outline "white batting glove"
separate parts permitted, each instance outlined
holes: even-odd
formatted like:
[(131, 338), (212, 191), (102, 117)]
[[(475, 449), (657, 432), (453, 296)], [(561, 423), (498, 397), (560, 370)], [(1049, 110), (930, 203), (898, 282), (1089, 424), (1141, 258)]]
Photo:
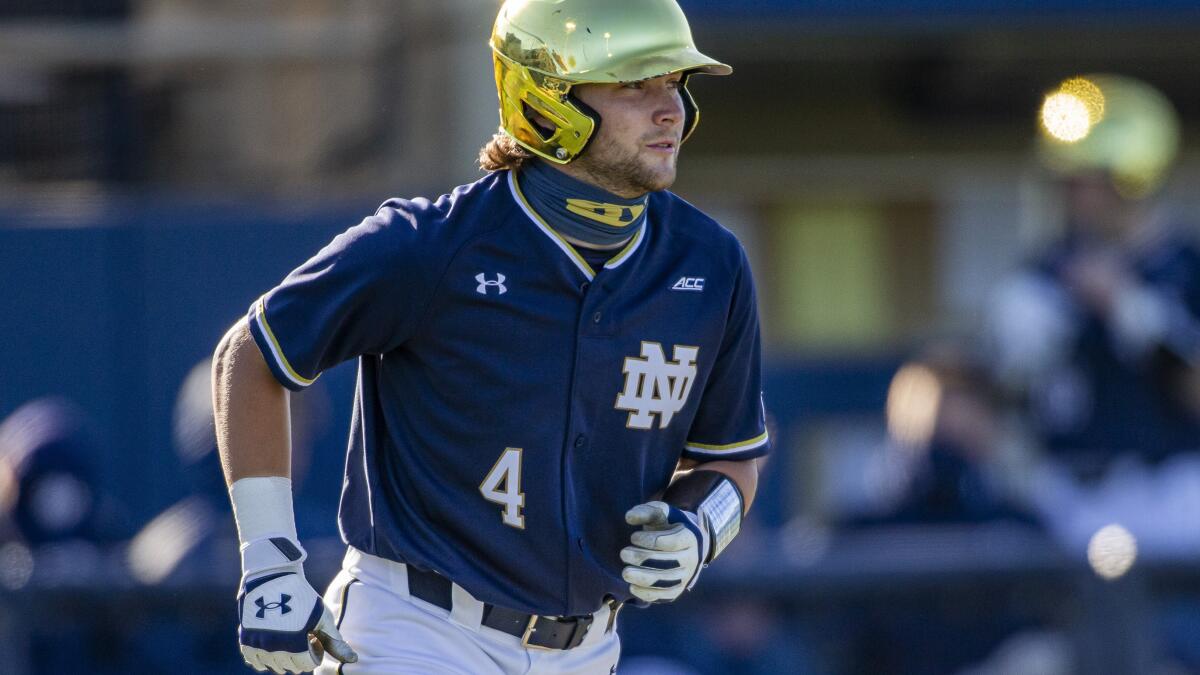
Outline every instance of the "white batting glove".
[(300, 673), (313, 670), (320, 664), (325, 651), (340, 662), (355, 663), (359, 657), (342, 638), (331, 613), (320, 596), (305, 578), (302, 564), (307, 555), (298, 542), (288, 537), (259, 538), (241, 546), (243, 574), (238, 600), (240, 650), (247, 664), (260, 671)]
[(626, 565), (622, 572), (623, 579), (629, 583), (631, 595), (647, 602), (669, 602), (675, 600), (686, 590), (690, 590), (697, 581), (703, 562), (708, 558), (709, 540), (707, 528), (702, 527), (696, 514), (676, 508), (660, 501), (653, 501), (633, 507), (625, 516), (628, 524), (643, 527), (631, 535), (631, 545), (622, 549), (620, 556)]

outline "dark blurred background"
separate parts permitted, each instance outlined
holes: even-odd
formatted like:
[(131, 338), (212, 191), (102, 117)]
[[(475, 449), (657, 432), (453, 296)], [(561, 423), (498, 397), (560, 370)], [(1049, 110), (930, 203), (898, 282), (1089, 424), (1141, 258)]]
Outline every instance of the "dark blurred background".
[[(702, 50), (734, 66), (734, 77), (691, 80), (704, 120), (683, 153), (676, 191), (738, 233), (754, 264), (765, 333), (765, 397), (775, 443), (752, 515), (734, 546), (681, 603), (622, 614), (623, 673), (1200, 674), (1200, 253), (1192, 242), (1200, 215), (1200, 5), (1194, 0), (759, 0), (682, 0)], [(390, 196), (435, 195), (480, 176), (474, 156), (498, 124), (487, 39), (498, 1), (330, 0), (0, 0), (0, 546), (0, 638), (4, 673), (245, 673), (236, 646), (237, 542), (212, 441), (208, 359), (222, 332), (291, 269)], [(297, 515), (313, 581), (325, 584), (341, 561), (335, 519), (354, 371), (344, 364), (295, 398)], [(1082, 115), (1084, 139), (1055, 138)]]

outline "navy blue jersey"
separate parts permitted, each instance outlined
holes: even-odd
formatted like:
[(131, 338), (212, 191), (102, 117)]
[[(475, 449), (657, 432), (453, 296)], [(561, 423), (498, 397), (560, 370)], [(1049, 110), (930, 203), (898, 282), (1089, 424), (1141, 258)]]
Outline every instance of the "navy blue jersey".
[(253, 305), (249, 314), (251, 331), (277, 379), (290, 389), (303, 389), (323, 370), (357, 356), (359, 375), (339, 518), (343, 539), (362, 551), (443, 573), (483, 601), (533, 613), (570, 616), (596, 611), (606, 595), (630, 599), (618, 553), (630, 540), (624, 512), (664, 491), (680, 458), (742, 460), (764, 455), (768, 446), (760, 394), (760, 340), (754, 287), (745, 254), (733, 235), (683, 200), (665, 191), (649, 197), (647, 221), (625, 248), (597, 271), (529, 207), (510, 172), (497, 172), (438, 199), (389, 200), (374, 215), (342, 234)]

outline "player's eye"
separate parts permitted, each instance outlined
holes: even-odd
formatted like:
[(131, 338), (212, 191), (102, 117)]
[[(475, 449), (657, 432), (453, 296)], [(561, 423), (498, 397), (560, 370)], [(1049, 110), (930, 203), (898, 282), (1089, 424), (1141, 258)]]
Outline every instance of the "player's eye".
[(645, 84), (641, 81), (637, 81), (635, 82), (629, 82), (623, 83), (622, 88), (627, 89), (643, 89)]

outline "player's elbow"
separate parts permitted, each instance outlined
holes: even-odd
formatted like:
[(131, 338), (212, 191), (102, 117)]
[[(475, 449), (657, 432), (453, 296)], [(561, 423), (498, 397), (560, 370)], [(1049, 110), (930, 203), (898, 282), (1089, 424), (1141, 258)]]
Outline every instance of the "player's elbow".
[(272, 398), (278, 395), (283, 388), (273, 376), (250, 331), (247, 320), (243, 318), (233, 325), (220, 340), (214, 351), (212, 362), (211, 379), (214, 396), (214, 404), (218, 409), (236, 400)]
[(226, 332), (215, 348), (212, 360), (212, 377), (214, 385), (231, 380), (239, 369), (252, 368), (256, 370), (266, 370), (266, 366), (250, 333), (247, 320), (243, 317)]
[(216, 347), (213, 356), (214, 379), (218, 372), (226, 370), (236, 359), (236, 355), (244, 341), (243, 335), (248, 337), (248, 328), (246, 319), (242, 318), (229, 329), (221, 338)]

